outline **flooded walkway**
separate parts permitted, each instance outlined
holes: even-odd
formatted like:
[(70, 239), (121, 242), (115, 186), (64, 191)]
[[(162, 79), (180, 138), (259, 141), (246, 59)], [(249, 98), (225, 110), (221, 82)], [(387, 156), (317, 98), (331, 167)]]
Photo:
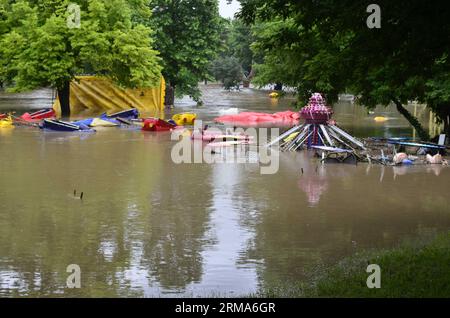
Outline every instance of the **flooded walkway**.
[[(94, 134), (77, 135), (42, 132), (32, 128), (18, 127), (14, 131), (0, 134), (0, 296), (67, 296), (88, 297), (143, 296), (147, 297), (174, 296), (238, 296), (255, 292), (262, 286), (303, 280), (307, 270), (318, 264), (331, 264), (362, 249), (393, 246), (402, 240), (450, 228), (450, 216), (448, 192), (449, 168), (441, 166), (390, 167), (365, 165), (321, 165), (307, 152), (281, 153), (279, 173), (261, 176), (259, 164), (173, 164), (171, 157), (172, 142), (168, 133), (156, 134), (124, 129), (103, 129)], [(289, 109), (294, 98), (271, 100), (265, 92), (250, 90), (228, 93), (214, 86), (204, 87), (204, 106), (198, 107), (188, 99), (180, 100), (169, 114), (193, 110), (206, 122), (231, 109), (273, 112)], [(357, 137), (412, 135), (412, 130), (393, 108), (378, 108), (370, 115), (361, 107), (343, 101), (334, 106), (338, 123)], [(34, 98), (10, 99), (0, 95), (0, 111), (11, 109), (23, 110), (51, 106), (51, 94)], [(78, 264), (82, 271), (82, 289), (68, 290), (66, 267), (71, 264)], [(388, 121), (379, 124), (372, 119), (376, 116), (389, 117)], [(418, 112), (425, 124), (429, 113), (419, 108)], [(74, 199), (73, 192), (84, 192), (84, 201)]]

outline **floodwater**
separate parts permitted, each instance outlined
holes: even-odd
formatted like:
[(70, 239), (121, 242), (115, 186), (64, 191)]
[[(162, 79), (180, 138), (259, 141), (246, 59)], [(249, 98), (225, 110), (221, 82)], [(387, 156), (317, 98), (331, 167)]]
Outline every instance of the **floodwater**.
[[(362, 249), (394, 246), (405, 239), (450, 229), (449, 191), (450, 169), (442, 166), (391, 167), (360, 165), (321, 165), (307, 152), (281, 154), (278, 174), (261, 175), (259, 164), (174, 164), (171, 158), (172, 142), (169, 133), (148, 133), (127, 129), (103, 129), (94, 134), (73, 134), (44, 132), (31, 128), (19, 127), (11, 131), (0, 131), (0, 296), (147, 297), (238, 296), (256, 292), (261, 287), (302, 280), (308, 270), (322, 264), (329, 265)], [(270, 100), (266, 93), (250, 90), (228, 93), (212, 86), (204, 88), (205, 105), (199, 108), (187, 99), (179, 100), (173, 112), (194, 111), (207, 122), (229, 108), (274, 112), (288, 109), (294, 99)], [(338, 123), (357, 137), (413, 135), (413, 131), (394, 109), (379, 107), (372, 115), (359, 106), (343, 101), (334, 106)], [(51, 92), (45, 91), (16, 98), (4, 94), (0, 95), (0, 110), (15, 109), (19, 112), (51, 105)], [(80, 265), (81, 272), (81, 289), (68, 289), (66, 268), (72, 264)], [(410, 110), (415, 111), (427, 124), (429, 114), (419, 106), (409, 105)], [(379, 124), (373, 121), (374, 116), (388, 116), (388, 121)], [(84, 200), (74, 198), (73, 191), (84, 192)]]

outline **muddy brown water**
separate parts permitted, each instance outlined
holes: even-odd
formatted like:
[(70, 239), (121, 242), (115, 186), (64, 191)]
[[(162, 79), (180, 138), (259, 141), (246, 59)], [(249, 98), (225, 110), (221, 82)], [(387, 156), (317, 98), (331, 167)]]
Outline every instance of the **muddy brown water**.
[[(0, 130), (0, 296), (72, 296), (76, 297), (133, 296), (157, 297), (174, 296), (238, 296), (255, 292), (262, 286), (272, 286), (279, 283), (302, 281), (306, 271), (318, 264), (330, 265), (362, 249), (391, 247), (406, 239), (450, 229), (450, 214), (448, 192), (450, 169), (442, 166), (389, 167), (365, 165), (321, 165), (307, 152), (281, 154), (278, 174), (261, 176), (259, 164), (173, 164), (171, 157), (172, 142), (168, 133), (145, 133), (129, 129), (102, 129), (94, 134), (49, 133), (30, 128), (19, 127), (11, 131)], [(289, 109), (292, 98), (275, 101), (268, 98), (267, 93), (251, 90), (227, 93), (214, 86), (202, 87), (206, 104), (200, 108), (187, 99), (179, 100), (175, 109), (169, 112), (194, 111), (207, 122), (229, 108), (272, 112)], [(374, 115), (346, 100), (334, 105), (337, 122), (355, 136), (411, 136), (413, 131), (393, 108), (377, 108)], [(29, 95), (0, 95), (0, 111), (13, 108), (19, 112), (51, 105), (51, 92), (43, 90)], [(66, 267), (75, 263), (81, 267), (81, 289), (68, 289)], [(421, 107), (416, 110), (426, 124), (428, 113)], [(374, 116), (388, 116), (388, 122), (375, 123)], [(84, 200), (74, 199), (73, 190), (84, 193)]]

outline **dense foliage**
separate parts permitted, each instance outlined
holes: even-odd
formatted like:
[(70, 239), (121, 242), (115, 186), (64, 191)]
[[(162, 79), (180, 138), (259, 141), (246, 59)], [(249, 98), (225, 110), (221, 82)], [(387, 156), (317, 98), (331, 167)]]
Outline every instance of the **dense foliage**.
[(381, 28), (368, 28), (367, 20), (371, 13), (366, 10), (371, 1), (341, 0), (318, 1), (308, 0), (303, 1), (285, 0), (241, 0), (242, 8), (240, 15), (248, 23), (259, 24), (258, 38), (254, 45), (255, 51), (264, 53), (264, 63), (258, 67), (259, 73), (257, 80), (261, 83), (281, 81), (297, 88), (300, 96), (306, 97), (312, 91), (323, 91), (331, 101), (336, 99), (338, 93), (348, 91), (358, 96), (360, 103), (370, 107), (380, 104), (395, 103), (398, 109), (415, 127), (423, 139), (428, 139), (427, 135), (418, 122), (403, 106), (409, 99), (427, 103), (445, 124), (446, 133), (450, 133), (449, 128), (450, 104), (448, 78), (450, 63), (448, 56), (450, 45), (450, 26), (447, 21), (450, 11), (450, 4), (446, 1), (427, 2), (421, 0), (395, 1), (381, 0), (377, 2), (381, 9)]
[[(215, 57), (220, 44), (221, 20), (219, 14), (217, 0), (150, 0), (150, 6), (154, 13), (149, 23), (156, 32), (156, 47), (161, 53), (164, 68), (163, 74), (168, 83), (169, 88), (175, 89), (176, 96), (189, 95), (198, 101), (200, 97), (200, 92), (198, 88), (198, 83), (208, 77), (208, 66)], [(168, 104), (173, 103), (173, 96), (169, 95)]]
[[(135, 20), (149, 18), (151, 13), (143, 0), (128, 1), (122, 0), (94, 0), (62, 1), (51, 0), (39, 1), (27, 0), (11, 1), (1, 0), (1, 20), (0, 29), (3, 33), (0, 42), (0, 57), (1, 81), (9, 84), (14, 91), (30, 90), (41, 86), (50, 86), (58, 89), (60, 98), (65, 97), (62, 103), (64, 114), (69, 113), (67, 93), (69, 83), (78, 74), (88, 72), (108, 76), (123, 87), (152, 87), (160, 81), (160, 61), (156, 51), (152, 49), (151, 30)], [(68, 22), (73, 12), (67, 9), (70, 3), (79, 4), (81, 11), (80, 27), (69, 27)]]
[(242, 81), (249, 83), (253, 75), (253, 69), (254, 55), (251, 49), (251, 45), (254, 40), (253, 34), (250, 26), (245, 25), (241, 20), (237, 19), (228, 20), (226, 19), (222, 19), (221, 45), (219, 55), (211, 64), (211, 72), (216, 80), (222, 82), (225, 89), (230, 89), (234, 87), (238, 88)]
[(254, 38), (251, 26), (246, 25), (239, 19), (234, 19), (229, 21), (228, 20), (226, 49), (224, 53), (226, 56), (230, 56), (236, 58), (241, 66), (243, 70), (245, 76), (249, 76), (252, 71), (253, 64), (254, 60), (254, 54), (251, 48), (251, 44), (254, 42)]
[(220, 81), (223, 85), (225, 89), (229, 90), (233, 88), (239, 88), (241, 82), (243, 78), (243, 71), (238, 59), (234, 57), (221, 57), (212, 62), (211, 70), (216, 80)]

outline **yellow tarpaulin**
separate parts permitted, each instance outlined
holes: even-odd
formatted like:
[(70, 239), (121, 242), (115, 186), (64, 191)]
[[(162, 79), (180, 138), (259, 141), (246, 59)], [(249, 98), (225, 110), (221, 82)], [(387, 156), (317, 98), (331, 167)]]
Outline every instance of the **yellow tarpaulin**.
[[(86, 115), (97, 114), (105, 112), (109, 113), (113, 113), (132, 108), (138, 109), (140, 113), (146, 116), (163, 117), (164, 113), (165, 81), (162, 76), (158, 87), (147, 89), (124, 89), (116, 85), (110, 80), (104, 77), (86, 76), (80, 76), (70, 83), (70, 101), (71, 115)], [(59, 117), (61, 113), (60, 103), (57, 97), (53, 107)]]

